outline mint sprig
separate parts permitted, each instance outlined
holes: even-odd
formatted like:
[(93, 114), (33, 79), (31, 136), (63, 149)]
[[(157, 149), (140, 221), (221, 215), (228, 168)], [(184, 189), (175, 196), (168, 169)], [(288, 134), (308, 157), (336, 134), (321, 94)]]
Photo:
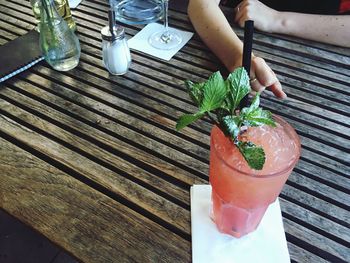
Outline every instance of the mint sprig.
[(221, 72), (216, 72), (210, 76), (207, 82), (206, 81), (203, 87), (203, 99), (200, 105), (200, 111), (203, 112), (209, 112), (217, 109), (220, 108), (224, 101), (227, 93), (227, 90), (225, 82), (223, 78), (220, 73)]
[[(186, 81), (185, 83), (190, 96), (194, 102), (198, 107), (198, 112), (191, 114), (186, 114), (180, 117), (176, 125), (176, 129), (179, 130), (199, 119), (207, 115), (217, 124), (227, 137), (231, 138), (234, 143), (252, 169), (258, 170), (262, 169), (266, 158), (263, 148), (250, 142), (244, 142), (239, 140), (239, 135), (242, 130), (242, 126), (247, 127), (267, 125), (275, 127), (276, 125), (270, 112), (259, 107), (260, 99), (260, 93), (256, 94), (250, 106), (238, 111), (239, 106), (242, 99), (251, 92), (248, 74), (243, 68), (238, 68), (230, 74), (225, 81), (219, 72), (213, 73), (206, 82), (200, 83), (194, 83), (191, 81)], [(216, 119), (212, 116), (215, 115)]]
[(243, 142), (239, 141), (236, 145), (243, 156), (251, 168), (256, 170), (260, 170), (262, 169), (266, 159), (264, 151), (262, 147), (257, 146), (251, 142)]
[(238, 108), (241, 100), (247, 95), (249, 94), (251, 90), (250, 86), (249, 77), (246, 72), (244, 68), (240, 67), (242, 68), (238, 68), (232, 73), (228, 76), (226, 83), (230, 90), (229, 95), (227, 99), (229, 103), (229, 107), (232, 111)]

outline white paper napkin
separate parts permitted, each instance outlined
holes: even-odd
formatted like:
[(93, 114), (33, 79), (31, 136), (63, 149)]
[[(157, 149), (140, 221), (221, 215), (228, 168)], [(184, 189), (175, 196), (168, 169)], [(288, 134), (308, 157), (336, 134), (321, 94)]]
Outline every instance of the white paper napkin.
[(290, 259), (282, 221), (280, 207), (278, 199), (270, 205), (257, 229), (253, 232), (240, 238), (236, 238), (219, 232), (209, 216), (209, 212), (211, 200), (211, 185), (195, 185), (191, 187), (191, 215), (192, 237), (192, 255), (193, 263), (254, 263), (258, 262), (271, 263), (290, 263)]
[(175, 31), (182, 37), (182, 41), (180, 45), (173, 49), (169, 50), (163, 50), (157, 49), (151, 46), (148, 41), (149, 37), (155, 32), (162, 30), (164, 26), (160, 24), (156, 23), (152, 23), (147, 25), (139, 32), (132, 38), (128, 42), (129, 48), (137, 50), (168, 61), (190, 40), (193, 35), (193, 33), (172, 28)]
[(81, 2), (83, 0), (68, 0), (69, 2), (69, 7), (72, 9), (76, 8)]

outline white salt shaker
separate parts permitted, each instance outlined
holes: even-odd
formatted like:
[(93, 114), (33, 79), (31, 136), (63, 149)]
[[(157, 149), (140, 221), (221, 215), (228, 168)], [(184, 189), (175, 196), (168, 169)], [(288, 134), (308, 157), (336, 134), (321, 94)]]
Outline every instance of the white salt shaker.
[(128, 71), (131, 61), (130, 49), (125, 38), (125, 33), (124, 28), (114, 26), (114, 12), (109, 9), (109, 26), (106, 26), (101, 29), (102, 40), (102, 44), (103, 60), (104, 65), (109, 72), (114, 75), (123, 75)]

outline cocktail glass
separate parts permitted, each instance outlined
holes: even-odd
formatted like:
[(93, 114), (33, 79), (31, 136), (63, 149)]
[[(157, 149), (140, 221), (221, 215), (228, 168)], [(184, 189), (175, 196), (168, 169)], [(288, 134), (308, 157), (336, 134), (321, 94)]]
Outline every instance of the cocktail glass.
[(257, 145), (262, 146), (266, 155), (266, 159), (263, 170), (254, 170), (249, 167), (239, 151), (230, 138), (226, 137), (218, 127), (214, 126), (211, 132), (210, 171), (210, 183), (212, 186), (212, 207), (211, 216), (219, 231), (236, 237), (240, 237), (249, 233), (256, 229), (269, 205), (274, 202), (280, 193), (291, 172), (299, 159), (300, 153), (300, 143), (299, 138), (294, 129), (285, 121), (280, 117), (274, 115), (277, 127), (266, 126), (254, 127), (249, 127), (247, 131), (240, 135), (241, 139), (253, 142)]

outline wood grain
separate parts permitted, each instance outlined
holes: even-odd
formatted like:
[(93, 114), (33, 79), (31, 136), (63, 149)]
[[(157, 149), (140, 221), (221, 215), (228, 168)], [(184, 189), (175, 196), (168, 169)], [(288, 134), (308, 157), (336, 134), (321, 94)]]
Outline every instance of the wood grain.
[(169, 262), (173, 257), (182, 262), (190, 262), (190, 243), (139, 214), (73, 178), (67, 174), (49, 165), (43, 160), (39, 159), (0, 137), (0, 168), (2, 172), (0, 179), (0, 203), (2, 208), (43, 234), (83, 262), (115, 262), (115, 258), (120, 262), (151, 262), (160, 261)]

